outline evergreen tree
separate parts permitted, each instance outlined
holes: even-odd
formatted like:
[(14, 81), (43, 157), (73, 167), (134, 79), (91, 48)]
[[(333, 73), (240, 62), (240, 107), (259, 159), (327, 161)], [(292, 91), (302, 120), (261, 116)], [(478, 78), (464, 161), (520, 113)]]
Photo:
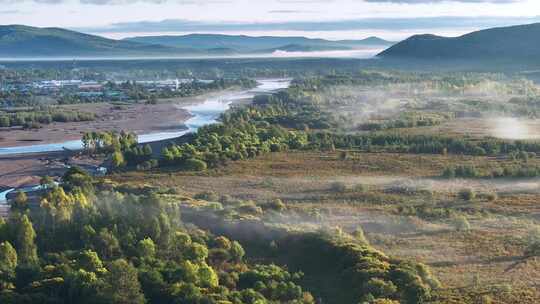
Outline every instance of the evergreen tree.
[(0, 243), (0, 290), (6, 289), (10, 288), (12, 284), (10, 282), (14, 279), (15, 275), (15, 270), (17, 266), (18, 260), (17, 253), (13, 246), (7, 241)]
[(146, 302), (143, 294), (141, 290), (141, 286), (138, 277), (137, 269), (133, 267), (130, 263), (123, 259), (119, 259), (114, 261), (113, 261), (109, 267), (109, 271), (107, 275), (105, 290), (103, 290), (104, 296), (108, 301), (109, 303), (120, 304), (141, 304)]
[(36, 234), (33, 227), (31, 222), (27, 215), (23, 215), (16, 218), (15, 231), (15, 242), (17, 250), (19, 254), (20, 263), (30, 265), (37, 264), (39, 260), (38, 261), (37, 248), (35, 242)]

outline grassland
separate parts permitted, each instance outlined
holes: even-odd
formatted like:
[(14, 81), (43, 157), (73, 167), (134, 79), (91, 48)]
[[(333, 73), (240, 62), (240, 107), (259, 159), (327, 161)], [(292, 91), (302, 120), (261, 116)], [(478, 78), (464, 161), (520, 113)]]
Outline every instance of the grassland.
[[(428, 264), (444, 286), (442, 296), (462, 298), (470, 294), (479, 299), (485, 294), (504, 303), (535, 303), (539, 295), (535, 288), (540, 276), (540, 262), (535, 258), (523, 259), (529, 234), (537, 228), (537, 217), (540, 212), (537, 202), (539, 180), (447, 180), (439, 178), (440, 171), (450, 164), (474, 163), (481, 168), (500, 163), (497, 159), (484, 157), (367, 153), (351, 153), (348, 159), (342, 160), (339, 152), (290, 152), (266, 155), (252, 160), (234, 162), (228, 166), (200, 174), (172, 172), (168, 173), (131, 173), (112, 177), (115, 181), (175, 188), (182, 195), (193, 196), (206, 192), (218, 193), (240, 200), (251, 200), (261, 206), (274, 199), (280, 198), (286, 205), (287, 219), (278, 222), (305, 227), (337, 226), (351, 233), (361, 226), (373, 246), (392, 256), (416, 260)], [(458, 192), (466, 187), (474, 190), (477, 198), (467, 201), (459, 198)], [(471, 226), (467, 229), (457, 229), (456, 219), (465, 217)]]

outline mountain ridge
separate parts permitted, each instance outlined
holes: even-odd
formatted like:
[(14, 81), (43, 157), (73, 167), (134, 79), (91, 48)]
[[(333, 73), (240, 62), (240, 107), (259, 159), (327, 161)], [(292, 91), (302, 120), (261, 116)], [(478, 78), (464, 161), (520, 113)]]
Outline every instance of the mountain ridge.
[[(0, 28), (0, 56), (11, 56), (15, 57), (34, 56), (66, 56), (71, 55), (84, 56), (113, 54), (135, 54), (139, 53), (164, 54), (174, 51), (169, 47), (117, 40), (110, 39), (102, 37), (68, 30), (56, 27), (39, 28), (22, 25), (2, 25)], [(173, 50), (179, 52), (182, 50)]]
[(339, 40), (335, 41), (317, 38), (308, 38), (300, 36), (289, 36), (285, 37), (273, 36), (224, 35), (222, 34), (188, 34), (186, 35), (169, 35), (151, 36), (129, 37), (122, 40), (127, 41), (156, 44), (173, 47), (183, 47), (192, 46), (196, 48), (206, 49), (211, 48), (226, 48), (235, 50), (240, 53), (255, 52), (272, 49), (276, 50), (288, 46), (295, 45), (317, 50), (334, 49), (339, 49), (344, 50), (364, 47), (379, 46), (388, 46), (394, 43), (377, 37), (369, 37), (365, 39), (357, 40)]
[(486, 59), (491, 60), (496, 59), (500, 60), (519, 59), (523, 60), (540, 59), (540, 23), (534, 23), (530, 24), (505, 27), (499, 27), (476, 31), (457, 37), (445, 37), (429, 34), (415, 35), (386, 49), (376, 56), (386, 58), (443, 59), (472, 59), (470, 60)]
[[(150, 57), (215, 56), (240, 55), (271, 53), (277, 50), (294, 51), (310, 51), (345, 50), (376, 45), (385, 46), (391, 43), (376, 37), (370, 37), (364, 40), (351, 40), (333, 41), (321, 39), (312, 39), (304, 37), (279, 37), (271, 36), (253, 37), (244, 35), (194, 34), (181, 36), (157, 36), (126, 39), (117, 40), (56, 27), (46, 27), (42, 28), (23, 25), (0, 25), (0, 57), (6, 58), (51, 57), (129, 57), (146, 56)], [(184, 40), (181, 44), (175, 43), (164, 43), (168, 40), (178, 40), (179, 38)]]

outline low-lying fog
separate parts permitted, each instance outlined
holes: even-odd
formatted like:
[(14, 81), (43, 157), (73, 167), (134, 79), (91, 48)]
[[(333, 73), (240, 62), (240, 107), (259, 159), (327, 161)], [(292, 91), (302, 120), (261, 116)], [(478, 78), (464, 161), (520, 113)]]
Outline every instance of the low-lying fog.
[(344, 117), (342, 128), (355, 130), (358, 125), (374, 121), (399, 119), (401, 115), (407, 112), (448, 114), (452, 118), (442, 123), (441, 127), (435, 127), (443, 134), (455, 133), (482, 136), (489, 136), (502, 139), (527, 140), (540, 139), (540, 120), (534, 118), (537, 112), (536, 99), (540, 100), (540, 87), (527, 80), (504, 80), (498, 81), (488, 79), (462, 86), (457, 86), (451, 81), (440, 81), (436, 80), (377, 85), (343, 85), (330, 88), (318, 97), (321, 104), (326, 105), (338, 117)]
[(540, 120), (534, 120), (524, 119), (512, 117), (500, 117), (490, 119), (486, 122), (491, 126), (492, 136), (498, 138), (503, 139), (526, 140), (532, 140), (540, 138)]
[(82, 61), (107, 60), (117, 60), (121, 61), (128, 60), (158, 60), (199, 59), (238, 59), (261, 58), (347, 58), (368, 59), (373, 57), (384, 50), (384, 48), (365, 48), (367, 49), (344, 50), (314, 51), (291, 51), (276, 50), (272, 53), (254, 54), (219, 55), (208, 55), (203, 56), (197, 55), (175, 56), (138, 56), (120, 57), (116, 56), (102, 57), (22, 57), (18, 58), (14, 57), (6, 58), (0, 58), (0, 62), (53, 61), (77, 60)]

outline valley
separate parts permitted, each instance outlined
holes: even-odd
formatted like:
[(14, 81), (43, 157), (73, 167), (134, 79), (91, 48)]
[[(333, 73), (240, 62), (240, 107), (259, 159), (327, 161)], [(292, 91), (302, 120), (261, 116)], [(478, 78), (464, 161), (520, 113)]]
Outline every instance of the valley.
[[(530, 304), (540, 302), (540, 87), (534, 71), (540, 49), (530, 38), (538, 29), (538, 24), (483, 30), (450, 39), (432, 35), (413, 36), (395, 44), (373, 37), (361, 40), (330, 40), (291, 36), (282, 37), (212, 34), (139, 36), (118, 40), (54, 28), (0, 26), (0, 53), (24, 46), (27, 55), (46, 56), (48, 60), (19, 60), (9, 52), (0, 69), (0, 303), (101, 304)], [(228, 58), (103, 58), (63, 60), (50, 56), (52, 51), (81, 55), (139, 55), (147, 52), (227, 53)], [(367, 59), (325, 52), (360, 52), (376, 44), (387, 48), (376, 58)], [(523, 42), (519, 51), (500, 47), (503, 33)], [(248, 52), (306, 53), (299, 57), (281, 53), (280, 58), (245, 56)], [(63, 40), (63, 48), (48, 41), (53, 37)], [(486, 47), (494, 52), (477, 58)]]

